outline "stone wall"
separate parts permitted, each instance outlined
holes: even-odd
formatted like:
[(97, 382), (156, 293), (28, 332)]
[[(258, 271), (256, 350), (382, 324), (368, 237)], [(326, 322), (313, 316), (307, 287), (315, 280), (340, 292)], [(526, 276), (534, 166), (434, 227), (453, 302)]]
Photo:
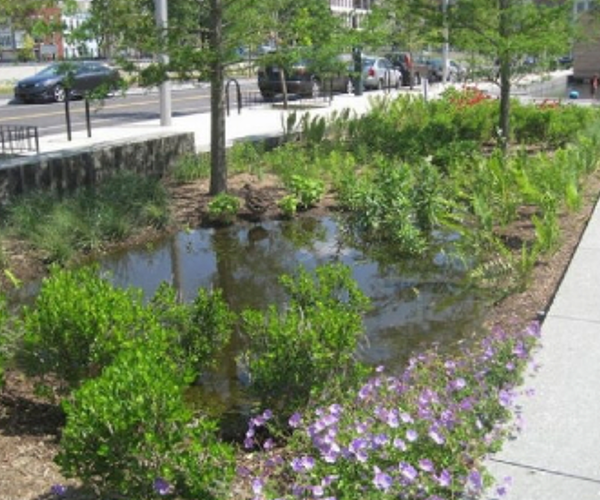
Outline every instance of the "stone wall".
[(6, 204), (12, 197), (39, 190), (51, 190), (61, 193), (72, 191), (79, 187), (93, 185), (119, 171), (128, 170), (139, 174), (160, 177), (166, 173), (182, 155), (194, 153), (195, 149), (193, 132), (183, 133), (163, 132), (143, 137), (93, 145), (88, 147), (9, 159), (0, 161), (0, 204)]

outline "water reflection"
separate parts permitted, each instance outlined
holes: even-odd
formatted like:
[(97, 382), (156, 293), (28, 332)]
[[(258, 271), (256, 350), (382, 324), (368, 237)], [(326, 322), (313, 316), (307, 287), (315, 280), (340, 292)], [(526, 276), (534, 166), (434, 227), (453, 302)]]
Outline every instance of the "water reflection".
[[(278, 278), (283, 274), (291, 274), (299, 265), (311, 270), (320, 265), (335, 261), (349, 266), (358, 285), (371, 300), (373, 308), (364, 320), (369, 344), (359, 356), (368, 363), (400, 367), (412, 353), (434, 342), (447, 344), (468, 334), (479, 325), (478, 302), (468, 295), (455, 301), (447, 299), (460, 295), (459, 269), (437, 254), (429, 258), (386, 262), (376, 261), (364, 251), (345, 242), (340, 227), (333, 218), (267, 222), (258, 225), (217, 229), (201, 229), (180, 234), (149, 249), (133, 250), (101, 260), (101, 268), (111, 273), (116, 285), (140, 287), (150, 297), (162, 281), (172, 282), (184, 299), (192, 301), (200, 287), (221, 288), (231, 308), (238, 312), (248, 307), (262, 309), (271, 304), (280, 304), (286, 299)], [(239, 380), (240, 374), (234, 360), (243, 339), (235, 339), (218, 367), (226, 378)], [(231, 392), (237, 390), (220, 386), (219, 391)]]

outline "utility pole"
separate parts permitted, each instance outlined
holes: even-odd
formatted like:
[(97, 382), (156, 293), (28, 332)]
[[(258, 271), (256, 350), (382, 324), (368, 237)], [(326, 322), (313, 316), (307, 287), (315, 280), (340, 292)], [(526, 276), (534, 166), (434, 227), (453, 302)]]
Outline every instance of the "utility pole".
[[(160, 84), (160, 122), (161, 126), (171, 126), (172, 122), (171, 87), (170, 81), (166, 80)], [(168, 17), (167, 0), (155, 0), (155, 11), (156, 23), (160, 36), (161, 44), (166, 43), (166, 32), (168, 25)], [(169, 62), (169, 56), (166, 54), (164, 46), (163, 50), (159, 56), (159, 62), (166, 66)]]
[(443, 68), (442, 79), (445, 84), (448, 80), (448, 68), (449, 62), (448, 58), (449, 46), (449, 40), (448, 17), (448, 0), (442, 0), (443, 24), (443, 31), (444, 41), (442, 51), (442, 64)]

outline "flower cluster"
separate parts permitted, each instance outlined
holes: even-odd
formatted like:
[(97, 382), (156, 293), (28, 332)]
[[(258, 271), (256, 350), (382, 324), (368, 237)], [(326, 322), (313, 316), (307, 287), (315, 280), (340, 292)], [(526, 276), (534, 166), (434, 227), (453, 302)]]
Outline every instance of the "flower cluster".
[[(497, 328), (471, 350), (453, 359), (445, 359), (433, 350), (414, 357), (400, 376), (387, 375), (381, 367), (347, 400), (292, 415), (288, 422), (292, 431), (283, 452), (265, 453), (263, 463), (251, 472), (254, 500), (294, 498), (322, 500), (404, 498), (434, 500), (457, 497), (466, 492), (476, 494), (484, 489), (487, 481), (481, 458), (497, 445), (511, 427), (507, 424), (516, 393), (515, 389), (539, 333), (538, 324), (512, 335)], [(268, 411), (251, 421), (246, 445), (254, 445), (256, 426), (267, 426), (272, 414)], [(497, 491), (500, 495), (507, 488), (504, 483)]]
[(473, 86), (464, 86), (461, 91), (450, 96), (449, 100), (458, 108), (471, 107), (491, 99), (492, 97), (477, 87)]

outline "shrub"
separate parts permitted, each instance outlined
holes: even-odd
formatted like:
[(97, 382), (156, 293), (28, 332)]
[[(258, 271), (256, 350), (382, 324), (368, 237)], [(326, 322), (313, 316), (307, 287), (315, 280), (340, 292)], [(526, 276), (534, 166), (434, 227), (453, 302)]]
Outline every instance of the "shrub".
[(236, 197), (223, 192), (214, 197), (208, 206), (208, 215), (211, 220), (217, 222), (224, 224), (229, 224), (233, 223), (240, 208), (240, 200)]
[(299, 202), (295, 195), (286, 195), (278, 201), (277, 205), (281, 210), (284, 216), (288, 218), (293, 218), (297, 211), (298, 206)]
[(354, 358), (360, 339), (364, 336), (361, 314), (367, 308), (367, 300), (350, 276), (350, 270), (340, 265), (327, 265), (317, 269), (314, 277), (302, 268), (293, 276), (283, 276), (281, 280), (289, 297), (289, 302), (286, 311), (278, 311), (272, 306), (266, 313), (248, 310), (242, 313), (243, 327), (249, 338), (249, 346), (244, 356), (250, 372), (251, 388), (265, 404), (280, 411), (284, 415), (308, 403), (311, 397), (317, 397), (326, 392), (335, 393), (344, 379), (351, 381), (363, 371), (362, 365)]
[(41, 288), (33, 306), (24, 309), (24, 368), (32, 375), (54, 374), (70, 387), (77, 386), (83, 379), (98, 375), (112, 360), (115, 355), (143, 328), (145, 313), (140, 292), (115, 288), (99, 272), (97, 266), (88, 266), (75, 271), (64, 270), (54, 267), (49, 277), (43, 280)]
[(321, 199), (324, 193), (324, 185), (321, 180), (311, 179), (297, 175), (293, 175), (290, 180), (288, 186), (298, 201), (298, 208), (306, 210), (318, 203)]
[(181, 499), (221, 499), (227, 490), (232, 471), (232, 452), (229, 446), (217, 441), (215, 423), (204, 418), (195, 418), (184, 403), (184, 390), (189, 381), (173, 361), (164, 357), (161, 346), (140, 343), (120, 353), (112, 365), (106, 368), (100, 377), (85, 382), (63, 405), (67, 418), (67, 423), (62, 432), (61, 449), (56, 459), (65, 477), (77, 477), (86, 485), (105, 495), (135, 498), (155, 498), (170, 492)]

